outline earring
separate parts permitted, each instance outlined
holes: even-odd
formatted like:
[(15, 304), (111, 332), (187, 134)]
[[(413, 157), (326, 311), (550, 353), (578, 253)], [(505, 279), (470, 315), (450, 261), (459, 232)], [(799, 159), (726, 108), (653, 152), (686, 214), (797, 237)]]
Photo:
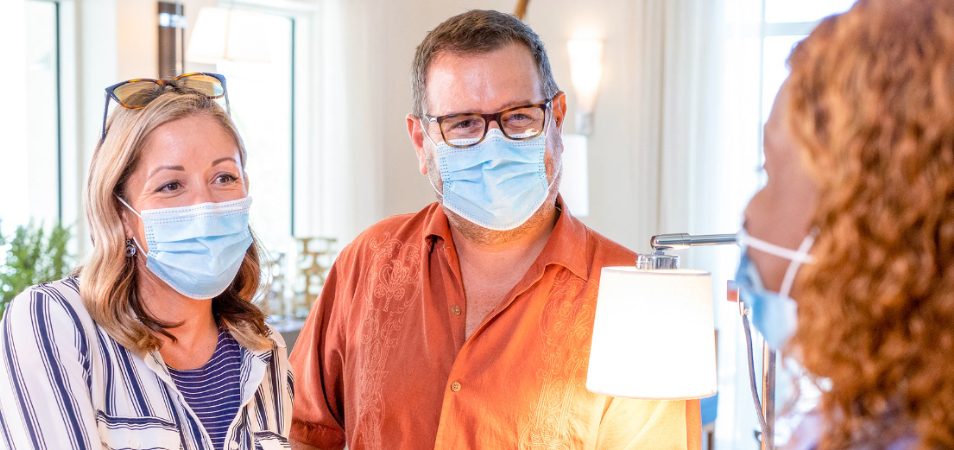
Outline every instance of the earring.
[(127, 239), (125, 245), (125, 250), (126, 256), (127, 258), (135, 256), (137, 252), (137, 248), (134, 243), (133, 239)]

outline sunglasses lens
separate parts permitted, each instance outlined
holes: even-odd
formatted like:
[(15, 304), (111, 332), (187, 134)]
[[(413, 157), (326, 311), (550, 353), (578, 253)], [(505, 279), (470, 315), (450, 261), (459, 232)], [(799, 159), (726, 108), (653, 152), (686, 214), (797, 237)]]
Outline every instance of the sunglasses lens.
[(214, 98), (221, 97), (224, 93), (224, 88), (220, 80), (212, 76), (201, 74), (196, 74), (180, 78), (177, 82), (178, 85), (193, 89), (209, 97)]
[(148, 104), (155, 97), (154, 93), (160, 86), (153, 81), (132, 81), (116, 88), (113, 92), (116, 98), (123, 107), (130, 108), (141, 108)]

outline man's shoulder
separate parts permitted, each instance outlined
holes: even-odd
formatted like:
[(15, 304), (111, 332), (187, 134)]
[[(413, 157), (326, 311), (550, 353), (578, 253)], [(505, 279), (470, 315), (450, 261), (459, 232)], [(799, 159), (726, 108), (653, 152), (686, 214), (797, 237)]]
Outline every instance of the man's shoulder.
[(372, 247), (376, 247), (386, 242), (409, 243), (421, 243), (426, 236), (428, 224), (434, 219), (436, 203), (428, 206), (417, 212), (390, 216), (372, 225), (359, 234), (342, 253), (362, 253)]
[(591, 261), (600, 261), (605, 265), (631, 265), (635, 264), (636, 253), (628, 248), (605, 236), (589, 227), (586, 227), (588, 249), (591, 256)]

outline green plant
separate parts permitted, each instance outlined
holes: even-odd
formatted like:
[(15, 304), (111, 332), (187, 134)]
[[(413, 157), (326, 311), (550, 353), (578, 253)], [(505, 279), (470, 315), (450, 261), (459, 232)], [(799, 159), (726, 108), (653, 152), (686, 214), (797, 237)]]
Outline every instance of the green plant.
[(72, 258), (67, 248), (71, 235), (69, 228), (56, 223), (48, 232), (41, 224), (36, 226), (32, 219), (28, 225), (18, 227), (11, 237), (4, 236), (0, 230), (0, 248), (2, 256), (0, 260), (0, 316), (1, 318), (8, 302), (31, 285), (63, 278), (69, 271)]

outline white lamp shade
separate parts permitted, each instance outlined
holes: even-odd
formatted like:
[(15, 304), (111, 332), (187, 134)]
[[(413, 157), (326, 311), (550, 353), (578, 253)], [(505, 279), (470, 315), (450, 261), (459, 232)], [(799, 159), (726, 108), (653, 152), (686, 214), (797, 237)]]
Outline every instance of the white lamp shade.
[(562, 178), (560, 182), (560, 192), (565, 202), (575, 217), (586, 217), (589, 211), (588, 194), (588, 162), (587, 140), (586, 136), (575, 134), (564, 134), (562, 138), (563, 144), (562, 167)]
[(634, 267), (608, 267), (602, 268), (586, 387), (592, 392), (614, 396), (645, 399), (687, 399), (708, 397), (716, 393), (717, 383), (711, 277), (707, 272), (684, 270), (639, 270)]
[(260, 28), (261, 14), (249, 11), (215, 7), (204, 7), (199, 10), (198, 17), (191, 35), (186, 55), (189, 61), (207, 64), (214, 64), (224, 61), (269, 62), (271, 58), (268, 40), (254, 31)]

